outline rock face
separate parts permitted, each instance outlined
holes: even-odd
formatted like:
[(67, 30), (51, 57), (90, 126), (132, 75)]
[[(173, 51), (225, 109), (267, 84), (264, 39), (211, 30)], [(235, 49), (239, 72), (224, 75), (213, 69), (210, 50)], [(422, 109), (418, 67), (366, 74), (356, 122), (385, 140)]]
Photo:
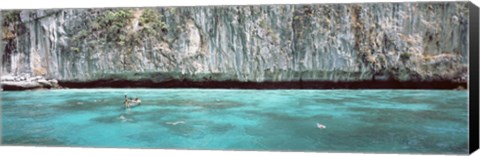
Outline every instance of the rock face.
[(365, 80), (432, 81), (438, 80), (445, 81), (465, 82), (468, 74), (468, 7), (466, 2), (438, 2), (432, 3), (332, 4), (297, 5), (239, 6), (181, 7), (138, 8), (132, 9), (76, 9), (3, 11), (3, 52), (2, 73), (16, 75), (22, 73), (65, 81), (91, 81), (110, 78), (131, 80), (146, 79), (158, 82), (171, 80), (216, 81), (264, 82), (269, 81), (361, 81)]
[(1, 76), (1, 84), (3, 89), (8, 90), (18, 90), (39, 89), (46, 89), (57, 88), (61, 88), (58, 83), (58, 81), (54, 79), (48, 80), (41, 76), (30, 77), (30, 75), (28, 74), (24, 74), (20, 76), (5, 75)]

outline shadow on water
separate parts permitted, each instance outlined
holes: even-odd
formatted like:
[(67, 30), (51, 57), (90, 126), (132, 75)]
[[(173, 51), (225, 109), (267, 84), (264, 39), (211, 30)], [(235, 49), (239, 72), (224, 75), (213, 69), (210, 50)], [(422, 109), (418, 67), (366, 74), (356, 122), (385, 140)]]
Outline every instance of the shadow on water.
[(365, 114), (373, 114), (370, 115), (361, 116), (361, 120), (366, 122), (373, 123), (384, 123), (407, 124), (411, 124), (421, 122), (430, 122), (433, 120), (444, 121), (448, 121), (462, 123), (467, 123), (466, 118), (460, 118), (452, 115), (447, 112), (440, 111), (426, 110), (415, 110), (417, 111), (409, 110), (395, 109), (381, 108), (377, 108), (373, 109), (373, 108), (354, 107), (348, 109), (354, 112), (365, 112)]
[(121, 100), (112, 100), (100, 98), (96, 99), (87, 99), (89, 100), (81, 99), (73, 99), (65, 101), (63, 104), (60, 104), (52, 106), (53, 107), (60, 110), (61, 111), (91, 111), (96, 110), (107, 107), (115, 107), (122, 106)]
[(68, 143), (60, 140), (53, 137), (49, 137), (45, 136), (34, 137), (29, 135), (24, 135), (18, 136), (6, 136), (2, 137), (2, 144), (9, 145), (29, 145), (40, 146), (38, 145), (45, 146), (64, 146), (68, 145)]
[(307, 119), (309, 119), (305, 117), (297, 116), (285, 113), (281, 113), (272, 111), (258, 111), (246, 110), (245, 112), (246, 114), (250, 114), (254, 116), (259, 118), (263, 118), (264, 120), (273, 121), (286, 121), (290, 122), (295, 121), (299, 121)]
[(340, 105), (344, 106), (346, 102), (354, 101), (358, 101), (358, 99), (356, 98), (352, 98), (348, 97), (350, 98), (339, 99), (335, 98), (323, 98), (321, 99), (317, 98), (312, 100), (308, 99), (302, 101), (305, 101), (301, 103), (303, 103), (309, 104), (307, 103), (312, 103), (312, 101), (317, 104), (326, 104), (339, 106)]
[(122, 114), (120, 115), (114, 115), (102, 116), (91, 119), (91, 121), (97, 122), (98, 123), (109, 124), (120, 123), (124, 122), (133, 123), (137, 122), (135, 116), (129, 116)]
[[(352, 145), (359, 148), (355, 151), (361, 150), (366, 152), (370, 151), (379, 150), (379, 152), (393, 152), (416, 153), (463, 153), (468, 151), (468, 146), (461, 146), (467, 143), (467, 137), (463, 131), (467, 127), (457, 127), (454, 132), (447, 133), (434, 129), (434, 130), (425, 128), (428, 125), (432, 125), (437, 128), (443, 126), (432, 122), (437, 121), (447, 124), (450, 123), (467, 124), (466, 119), (457, 118), (445, 112), (428, 110), (420, 111), (405, 110), (391, 109), (351, 108), (352, 111), (357, 111), (366, 112), (371, 115), (358, 116), (358, 120), (368, 123), (375, 123), (368, 126), (356, 126), (352, 132), (343, 135), (333, 134), (331, 136), (337, 138), (331, 140), (331, 143), (338, 144)], [(382, 148), (372, 149), (368, 147), (357, 146), (359, 145), (370, 145), (373, 147), (381, 147), (382, 144), (389, 145)], [(447, 126), (451, 129), (451, 125), (442, 125)], [(369, 138), (367, 141), (363, 138)], [(344, 151), (349, 149), (340, 149)], [(352, 140), (349, 142), (344, 140)]]
[[(319, 149), (312, 145), (316, 143), (312, 140), (306, 140), (305, 137), (311, 137), (311, 133), (316, 129), (316, 122), (314, 118), (310, 117), (298, 116), (285, 113), (281, 113), (258, 111), (246, 111), (246, 113), (254, 116), (260, 121), (257, 126), (248, 126), (244, 128), (246, 134), (255, 138), (254, 145), (259, 147), (263, 150), (300, 151), (298, 150), (307, 151), (314, 151)], [(320, 118), (324, 121), (329, 122), (327, 120), (330, 116), (324, 115), (326, 116), (317, 116), (317, 119)], [(243, 148), (241, 146), (235, 148)]]
[(2, 109), (5, 110), (9, 110), (7, 111), (2, 111), (2, 115), (10, 117), (15, 117), (27, 119), (31, 119), (42, 120), (49, 119), (57, 115), (51, 108), (46, 105), (40, 103), (40, 104), (19, 105), (2, 105)]
[[(245, 128), (245, 133), (256, 138), (256, 144), (264, 149), (268, 149), (294, 151), (320, 151), (343, 152), (347, 151), (354, 152), (404, 153), (461, 153), (468, 152), (467, 139), (457, 138), (464, 136), (464, 132), (460, 131), (442, 135), (444, 133), (433, 133), (427, 130), (422, 126), (418, 127), (422, 122), (428, 123), (434, 120), (455, 123), (466, 123), (465, 119), (455, 118), (448, 114), (443, 112), (433, 111), (417, 111), (393, 109), (375, 109), (356, 107), (349, 110), (356, 112), (363, 112), (351, 118), (348, 116), (335, 116), (318, 114), (309, 117), (287, 114), (262, 111), (247, 111), (245, 112), (262, 119), (259, 127), (255, 126)], [(327, 129), (319, 129), (314, 125), (318, 122), (327, 125)], [(339, 121), (349, 121), (349, 122), (339, 122)], [(448, 135), (453, 133), (455, 136)]]
[[(466, 144), (466, 139), (464, 143), (452, 140), (447, 137), (441, 136), (432, 136), (431, 132), (427, 132), (420, 128), (413, 128), (408, 126), (398, 127), (394, 127), (383, 125), (373, 125), (371, 126), (359, 127), (349, 133), (345, 133), (341, 135), (337, 133), (330, 134), (330, 143), (335, 144), (341, 144), (353, 147), (351, 151), (360, 152), (370, 152), (374, 151), (390, 153), (457, 153), (468, 152), (468, 146), (461, 146), (462, 144)], [(350, 150), (348, 149), (338, 149), (341, 150)]]
[[(144, 111), (140, 111), (140, 108), (134, 108), (126, 109), (122, 107), (123, 108), (119, 108), (115, 109), (115, 113), (110, 113), (113, 115), (104, 115), (96, 117), (91, 119), (91, 121), (99, 123), (105, 124), (126, 123), (124, 122), (133, 123), (139, 123), (143, 122), (156, 123), (160, 122), (161, 118), (172, 117), (168, 114), (170, 113), (174, 115), (176, 111), (171, 111), (166, 109), (160, 110)], [(141, 107), (143, 106), (139, 106), (137, 107)]]
[(220, 99), (213, 100), (203, 101), (191, 99), (177, 99), (173, 100), (159, 100), (155, 102), (159, 104), (157, 105), (166, 106), (185, 107), (199, 107), (209, 109), (227, 109), (232, 108), (241, 107), (245, 104), (240, 103), (242, 102), (238, 102), (227, 100), (218, 100)]

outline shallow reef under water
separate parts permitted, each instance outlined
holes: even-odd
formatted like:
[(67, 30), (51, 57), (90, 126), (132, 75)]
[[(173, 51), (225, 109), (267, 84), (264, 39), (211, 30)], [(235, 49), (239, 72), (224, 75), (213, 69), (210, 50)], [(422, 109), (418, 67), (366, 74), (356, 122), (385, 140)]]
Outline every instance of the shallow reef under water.
[[(468, 154), (468, 108), (466, 91), (440, 90), (248, 90), (223, 89), (66, 89), (68, 90), (2, 91), (2, 145), (62, 146), (91, 147), (143, 148), (233, 150), (338, 152), (387, 153)], [(142, 105), (128, 109), (124, 108), (122, 103), (126, 94), (131, 97), (139, 96), (142, 100)], [(317, 123), (325, 125), (325, 128), (318, 128)]]

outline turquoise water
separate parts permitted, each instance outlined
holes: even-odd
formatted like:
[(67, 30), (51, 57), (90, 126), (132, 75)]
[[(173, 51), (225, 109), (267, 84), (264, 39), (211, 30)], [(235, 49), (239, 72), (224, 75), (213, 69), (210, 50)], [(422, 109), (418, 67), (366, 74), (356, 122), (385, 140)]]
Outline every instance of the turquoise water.
[[(238, 150), (344, 152), (393, 153), (457, 153), (464, 154), (468, 152), (467, 91), (433, 90), (219, 90), (197, 89), (72, 89), (66, 90), (24, 91), (18, 92), (2, 92), (2, 144), (13, 145), (103, 147), (140, 148)], [(123, 108), (123, 94), (138, 96), (142, 99), (142, 106), (127, 109)], [(317, 128), (317, 122), (326, 125), (324, 129)]]

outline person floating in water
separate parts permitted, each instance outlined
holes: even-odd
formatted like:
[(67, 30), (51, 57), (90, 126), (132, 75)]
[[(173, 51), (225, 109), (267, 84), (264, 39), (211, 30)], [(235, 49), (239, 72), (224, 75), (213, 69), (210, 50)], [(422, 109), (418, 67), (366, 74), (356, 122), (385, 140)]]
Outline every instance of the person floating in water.
[(136, 104), (137, 102), (139, 106), (141, 103), (141, 101), (137, 96), (134, 101)]
[(127, 97), (127, 95), (125, 95), (125, 97), (124, 104), (126, 108), (129, 108), (129, 101)]
[(125, 97), (124, 104), (126, 108), (130, 108), (128, 107), (133, 106), (140, 105), (141, 101), (137, 96), (135, 99), (130, 98), (130, 100), (127, 96), (126, 94)]
[(326, 126), (322, 124), (318, 123), (317, 122), (317, 127), (321, 129), (327, 128), (326, 127)]

